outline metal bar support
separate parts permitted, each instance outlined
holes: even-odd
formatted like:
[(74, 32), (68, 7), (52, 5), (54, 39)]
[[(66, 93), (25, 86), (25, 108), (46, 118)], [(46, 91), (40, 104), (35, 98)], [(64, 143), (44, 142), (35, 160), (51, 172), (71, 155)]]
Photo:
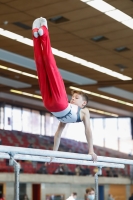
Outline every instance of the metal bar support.
[(15, 177), (14, 190), (14, 200), (19, 200), (19, 178), (20, 166), (14, 159), (14, 154), (12, 153), (8, 154), (10, 155), (9, 164), (10, 166), (14, 166)]
[[(50, 150), (44, 150), (29, 148), (16, 147), (0, 145), (0, 153), (7, 153), (14, 152), (16, 154), (30, 155), (37, 156), (44, 156), (51, 157), (62, 158), (75, 159), (86, 160), (91, 161), (92, 160), (92, 156), (90, 155), (74, 153), (66, 152), (62, 152)], [(98, 156), (97, 159), (98, 162), (115, 163), (122, 164), (126, 164), (133, 165), (133, 160), (116, 158), (108, 157)]]
[(98, 175), (101, 175), (102, 173), (102, 167), (98, 167), (98, 171), (95, 175), (95, 200), (98, 200), (99, 199), (99, 195), (98, 184)]
[[(52, 161), (54, 163), (62, 163), (69, 164), (86, 165), (95, 166), (99, 167), (97, 166), (106, 167), (119, 168), (123, 168), (125, 167), (124, 164), (111, 163), (103, 162), (98, 162), (100, 161), (95, 162), (87, 160), (72, 159), (60, 158), (56, 158), (54, 157)], [(42, 162), (50, 162), (51, 157), (41, 156), (27, 155), (23, 154), (19, 154), (15, 153), (14, 158), (16, 160), (27, 160)], [(0, 151), (0, 158), (10, 159), (10, 157), (8, 153), (1, 153)]]

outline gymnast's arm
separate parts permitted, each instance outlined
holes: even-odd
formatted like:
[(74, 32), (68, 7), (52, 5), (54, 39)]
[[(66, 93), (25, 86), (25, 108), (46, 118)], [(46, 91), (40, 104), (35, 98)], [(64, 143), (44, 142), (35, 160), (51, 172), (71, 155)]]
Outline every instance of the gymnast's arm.
[(86, 107), (85, 109), (82, 110), (84, 110), (84, 114), (83, 121), (85, 128), (85, 133), (88, 144), (89, 150), (89, 154), (91, 155), (94, 162), (97, 161), (97, 156), (94, 152), (93, 147), (93, 143), (92, 132), (90, 126), (90, 116), (89, 111)]
[(57, 130), (54, 137), (54, 145), (53, 150), (56, 151), (58, 150), (60, 142), (61, 135), (66, 125), (65, 123), (60, 122)]

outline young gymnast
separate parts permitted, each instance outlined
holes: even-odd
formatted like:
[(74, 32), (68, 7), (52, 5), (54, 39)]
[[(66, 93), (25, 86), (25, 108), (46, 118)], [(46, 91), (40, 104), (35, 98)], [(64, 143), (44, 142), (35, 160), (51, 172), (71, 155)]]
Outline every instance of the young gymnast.
[(73, 90), (71, 102), (69, 104), (68, 101), (64, 83), (56, 65), (54, 57), (52, 53), (50, 39), (48, 30), (47, 21), (45, 18), (37, 18), (33, 23), (32, 29), (34, 48), (34, 57), (36, 64), (37, 71), (41, 93), (43, 100), (44, 105), (46, 109), (54, 115), (60, 122), (57, 130), (54, 137), (54, 145), (53, 150), (58, 150), (60, 142), (61, 135), (67, 123), (75, 123), (83, 121), (85, 128), (85, 132), (88, 144), (89, 153), (92, 157), (92, 160), (95, 161), (97, 160), (97, 156), (94, 152), (93, 147), (93, 143), (92, 134), (90, 126), (90, 119), (89, 110), (85, 107), (88, 102), (88, 98), (86, 94), (82, 92), (74, 91)]

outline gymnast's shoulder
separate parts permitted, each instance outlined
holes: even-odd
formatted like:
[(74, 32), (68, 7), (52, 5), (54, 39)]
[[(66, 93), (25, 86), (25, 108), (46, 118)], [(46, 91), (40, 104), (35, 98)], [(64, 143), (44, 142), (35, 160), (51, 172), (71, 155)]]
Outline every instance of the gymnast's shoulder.
[(90, 117), (89, 109), (85, 107), (86, 108), (81, 109), (80, 112), (82, 114), (80, 114), (83, 121), (83, 118), (88, 117)]

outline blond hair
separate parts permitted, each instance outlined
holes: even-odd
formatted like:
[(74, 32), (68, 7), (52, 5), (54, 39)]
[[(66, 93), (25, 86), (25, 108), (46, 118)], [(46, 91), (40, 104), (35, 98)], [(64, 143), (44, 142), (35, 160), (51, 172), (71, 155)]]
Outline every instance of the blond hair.
[(83, 100), (87, 102), (88, 105), (89, 98), (87, 94), (81, 91), (72, 90), (71, 93), (72, 95), (76, 93), (82, 96)]

